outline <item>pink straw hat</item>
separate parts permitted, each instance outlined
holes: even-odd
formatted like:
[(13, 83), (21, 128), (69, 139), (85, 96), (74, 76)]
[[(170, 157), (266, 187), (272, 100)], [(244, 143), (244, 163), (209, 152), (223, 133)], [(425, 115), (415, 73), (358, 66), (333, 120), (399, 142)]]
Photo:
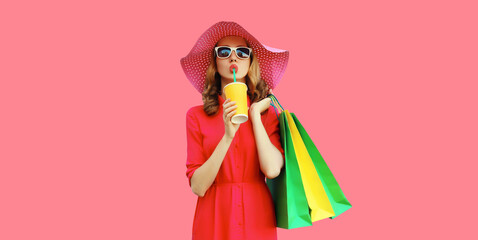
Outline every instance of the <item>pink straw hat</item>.
[(216, 43), (223, 37), (232, 35), (244, 38), (249, 44), (252, 49), (252, 56), (258, 58), (261, 77), (266, 83), (270, 89), (274, 89), (278, 84), (284, 73), (288, 63), (289, 55), (289, 51), (273, 48), (262, 44), (242, 27), (238, 23), (222, 21), (213, 25), (202, 34), (187, 56), (183, 57), (180, 61), (182, 67), (188, 79), (199, 92), (204, 92), (206, 72), (211, 60), (210, 58)]

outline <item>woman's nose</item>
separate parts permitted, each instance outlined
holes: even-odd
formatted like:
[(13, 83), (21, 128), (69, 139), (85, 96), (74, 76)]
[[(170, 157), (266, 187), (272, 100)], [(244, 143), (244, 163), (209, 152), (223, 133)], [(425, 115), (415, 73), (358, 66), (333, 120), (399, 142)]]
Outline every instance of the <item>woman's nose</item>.
[(232, 62), (233, 61), (237, 61), (237, 55), (235, 54), (235, 50), (233, 50), (230, 57), (231, 58), (230, 61)]

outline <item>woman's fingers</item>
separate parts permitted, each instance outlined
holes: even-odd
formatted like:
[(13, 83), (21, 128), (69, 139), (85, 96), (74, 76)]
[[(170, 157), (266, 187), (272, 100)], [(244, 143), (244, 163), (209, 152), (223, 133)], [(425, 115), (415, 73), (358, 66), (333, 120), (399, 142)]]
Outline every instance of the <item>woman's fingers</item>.
[(231, 111), (237, 108), (237, 105), (233, 105), (235, 106), (231, 106), (225, 109), (224, 112), (226, 115)]
[(234, 101), (230, 101), (232, 102), (226, 102), (228, 103), (224, 102), (223, 107), (224, 109), (228, 108), (228, 107), (236, 104), (236, 102)]
[(238, 107), (237, 106), (235, 101), (232, 101), (228, 98), (223, 104), (223, 110), (226, 122), (230, 122), (232, 117), (236, 112), (238, 110), (234, 110)]
[(223, 102), (223, 106), (225, 106), (225, 104), (226, 104), (231, 101), (229, 100), (231, 99), (227, 99)]
[(230, 120), (235, 113), (237, 111), (235, 110), (233, 111), (228, 114), (227, 115), (227, 119), (226, 117), (227, 121), (231, 121)]

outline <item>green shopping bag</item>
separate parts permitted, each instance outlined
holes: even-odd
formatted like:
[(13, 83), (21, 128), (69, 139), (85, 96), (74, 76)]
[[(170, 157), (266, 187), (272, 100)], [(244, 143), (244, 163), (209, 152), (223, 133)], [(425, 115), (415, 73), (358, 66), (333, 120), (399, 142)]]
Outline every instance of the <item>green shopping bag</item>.
[(275, 212), (277, 223), (277, 227), (287, 229), (303, 227), (312, 225), (312, 223), (308, 205), (305, 193), (300, 174), (299, 166), (295, 155), (290, 132), (286, 117), (282, 112), (279, 118), (280, 124), (280, 128), (281, 142), (284, 150), (285, 158), (285, 163), (280, 175), (273, 179), (266, 179), (267, 185), (271, 193), (275, 207)]
[(335, 215), (333, 208), (329, 200), (323, 184), (311, 158), (304, 143), (292, 117), (288, 110), (284, 110), (283, 113), (285, 114), (291, 134), (296, 157), (299, 167), (301, 177), (310, 211), (312, 223)]
[(308, 134), (297, 118), (294, 113), (290, 113), (293, 119), (295, 124), (298, 129), (302, 139), (313, 162), (316, 170), (324, 186), (326, 192), (335, 214), (335, 216), (330, 217), (330, 220), (334, 218), (351, 208), (351, 205), (345, 196), (332, 173), (318, 150)]
[[(290, 113), (305, 145), (308, 153), (310, 157), (319, 176), (325, 190), (330, 203), (331, 203), (335, 215), (329, 218), (333, 219), (347, 210), (351, 208), (351, 205), (345, 196), (332, 173), (325, 162), (315, 145), (306, 131), (294, 113)], [(276, 106), (280, 110), (285, 111), (282, 107), (275, 96), (271, 94), (267, 95), (274, 101), (271, 101), (275, 104), (274, 108), (276, 109)], [(283, 112), (280, 113), (283, 115)]]

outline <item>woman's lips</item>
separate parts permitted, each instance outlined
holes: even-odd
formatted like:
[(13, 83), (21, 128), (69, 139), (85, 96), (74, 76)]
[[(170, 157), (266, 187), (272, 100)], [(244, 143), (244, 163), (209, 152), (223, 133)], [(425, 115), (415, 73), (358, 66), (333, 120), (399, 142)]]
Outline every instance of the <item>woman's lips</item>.
[(236, 64), (232, 64), (230, 67), (230, 72), (233, 73), (233, 69), (235, 69), (236, 74), (238, 71), (238, 66)]

